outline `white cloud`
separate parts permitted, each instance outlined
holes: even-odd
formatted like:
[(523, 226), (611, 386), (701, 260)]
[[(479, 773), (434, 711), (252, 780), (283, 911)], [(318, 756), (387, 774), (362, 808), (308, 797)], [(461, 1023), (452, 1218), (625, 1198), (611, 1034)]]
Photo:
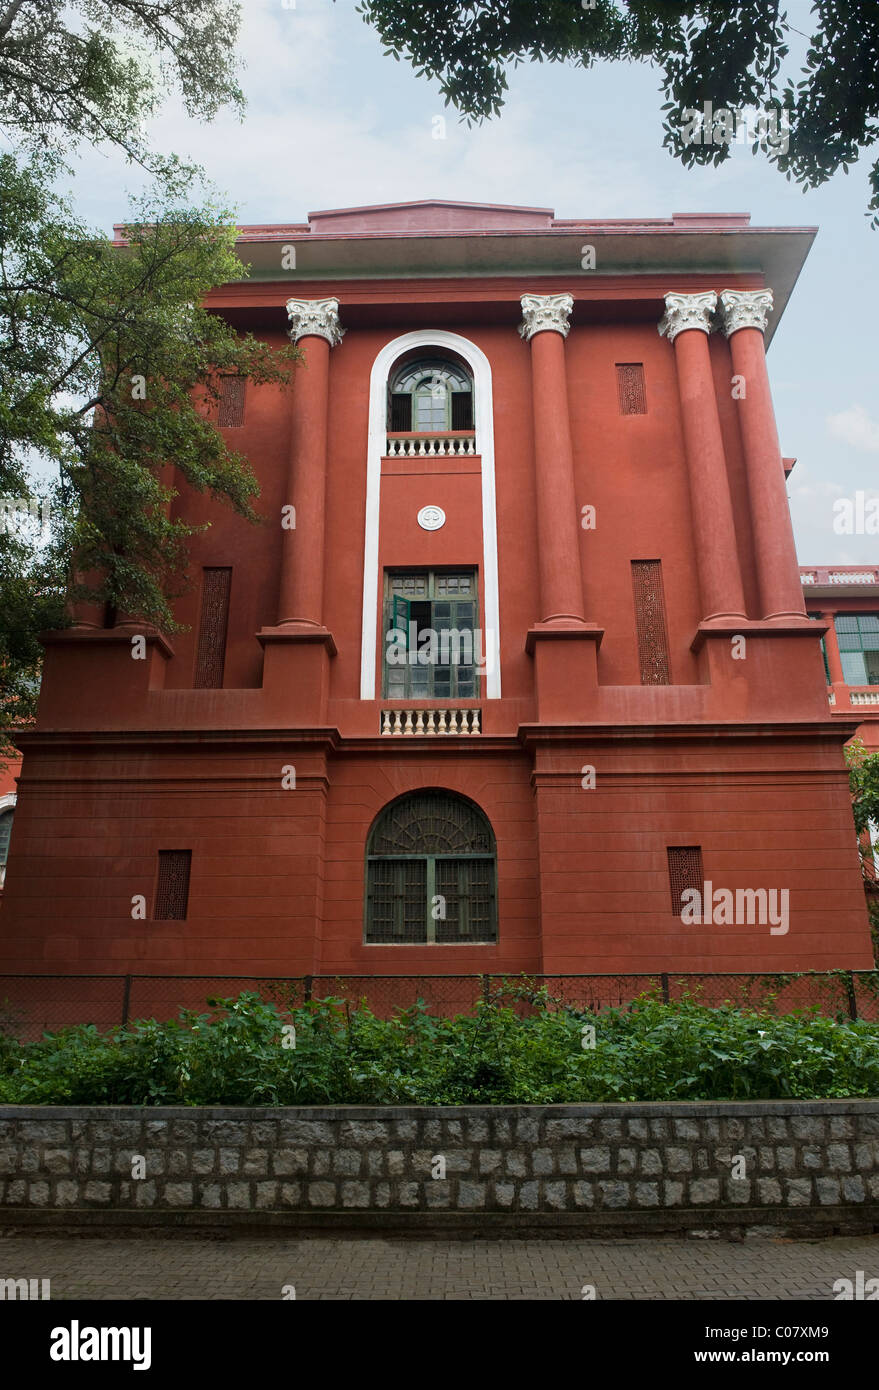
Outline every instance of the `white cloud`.
[(868, 452), (879, 452), (879, 422), (873, 419), (865, 407), (856, 404), (849, 409), (827, 417), (827, 426), (830, 433), (856, 449)]

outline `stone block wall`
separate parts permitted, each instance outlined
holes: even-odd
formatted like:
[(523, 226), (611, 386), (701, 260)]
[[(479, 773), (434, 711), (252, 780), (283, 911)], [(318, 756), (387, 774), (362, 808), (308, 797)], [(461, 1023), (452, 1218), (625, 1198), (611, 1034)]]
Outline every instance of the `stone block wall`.
[(676, 1229), (720, 1225), (820, 1226), (844, 1230), (879, 1229), (879, 1101), (696, 1103), (523, 1107), (254, 1108), (0, 1107), (0, 1224), (268, 1224), (362, 1226), (535, 1226), (586, 1229)]

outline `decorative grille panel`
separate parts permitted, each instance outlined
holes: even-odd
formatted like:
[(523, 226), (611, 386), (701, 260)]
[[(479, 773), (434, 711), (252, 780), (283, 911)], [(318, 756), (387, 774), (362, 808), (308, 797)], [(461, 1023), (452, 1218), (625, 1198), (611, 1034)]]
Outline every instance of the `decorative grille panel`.
[(373, 943), (424, 943), (427, 939), (427, 861), (423, 859), (399, 860), (372, 860), (369, 865), (368, 900), (369, 941)]
[(232, 568), (209, 568), (203, 569), (203, 582), (200, 623), (194, 684), (196, 688), (222, 688), (226, 647)]
[(647, 413), (644, 372), (643, 363), (621, 363), (616, 366), (620, 413), (626, 415)]
[(244, 420), (246, 377), (228, 374), (221, 377), (218, 424), (226, 428), (243, 426)]
[(191, 858), (191, 850), (167, 850), (159, 852), (158, 877), (155, 906), (153, 916), (153, 920), (185, 920), (187, 915)]
[(381, 815), (373, 832), (370, 852), (374, 855), (416, 855), (464, 853), (490, 855), (494, 852), (493, 838), (490, 828), (481, 813), (469, 803), (458, 798), (442, 794), (419, 793), (391, 804)]
[(679, 916), (682, 910), (682, 894), (689, 889), (696, 889), (702, 894), (704, 879), (701, 846), (688, 846), (686, 847), (667, 847), (672, 912)]
[(444, 899), (445, 918), (438, 918), (435, 927), (436, 941), (445, 943), (462, 942), (482, 942), (495, 940), (494, 919), (494, 860), (460, 860), (438, 859), (436, 863), (436, 893)]
[(641, 683), (647, 685), (666, 685), (670, 683), (670, 673), (667, 632), (662, 584), (661, 562), (657, 560), (632, 561), (632, 572)]

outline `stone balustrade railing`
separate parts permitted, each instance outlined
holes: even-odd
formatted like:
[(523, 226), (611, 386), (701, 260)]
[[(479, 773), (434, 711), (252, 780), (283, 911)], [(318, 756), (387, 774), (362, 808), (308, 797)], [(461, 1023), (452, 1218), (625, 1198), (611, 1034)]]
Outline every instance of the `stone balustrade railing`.
[(387, 435), (386, 457), (447, 457), (472, 456), (476, 454), (475, 432), (451, 432), (438, 434), (391, 433)]
[(819, 585), (879, 584), (879, 569), (861, 568), (856, 567), (848, 568), (827, 568), (818, 567), (810, 569), (804, 569), (800, 571), (801, 582), (804, 586)]
[(393, 736), (430, 736), (456, 734), (472, 735), (481, 733), (481, 712), (479, 708), (472, 707), (463, 709), (447, 708), (387, 709), (382, 712), (381, 734)]

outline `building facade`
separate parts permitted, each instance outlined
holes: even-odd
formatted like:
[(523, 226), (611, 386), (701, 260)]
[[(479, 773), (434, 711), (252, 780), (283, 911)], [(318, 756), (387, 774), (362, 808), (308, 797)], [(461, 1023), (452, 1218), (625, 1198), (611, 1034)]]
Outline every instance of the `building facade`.
[[(211, 308), (280, 347), (289, 332), (305, 354), (290, 391), (227, 379), (217, 422), (258, 473), (265, 524), (255, 528), (179, 483), (175, 510), (211, 527), (193, 540), (193, 584), (176, 609), (187, 629), (174, 637), (82, 610), (71, 630), (48, 635), (38, 723), (22, 737), (24, 760), (0, 931), (4, 970), (243, 974), (697, 971), (870, 968), (872, 959), (842, 751), (860, 716), (829, 708), (820, 641), (829, 621), (806, 616), (764, 354), (814, 234), (812, 229), (754, 229), (746, 216), (684, 216), (646, 221), (560, 221), (547, 209), (430, 202), (316, 212), (302, 225), (243, 228), (240, 247), (252, 275), (211, 294)], [(709, 883), (734, 901), (734, 913), (683, 921), (682, 894)]]

